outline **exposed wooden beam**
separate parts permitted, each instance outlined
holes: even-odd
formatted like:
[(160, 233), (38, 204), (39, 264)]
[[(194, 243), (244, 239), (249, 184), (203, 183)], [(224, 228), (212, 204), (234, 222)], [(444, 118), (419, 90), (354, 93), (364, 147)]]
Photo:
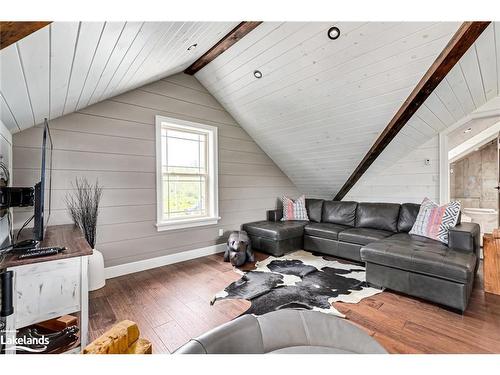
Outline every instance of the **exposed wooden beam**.
[(204, 67), (229, 48), (262, 23), (261, 21), (246, 21), (239, 24), (212, 47), (184, 71), (186, 74), (193, 75)]
[(458, 61), (472, 45), (491, 22), (464, 22), (422, 78), (398, 111), (377, 139), (368, 152), (335, 197), (334, 200), (341, 200), (349, 191), (405, 125)]
[(36, 31), (46, 26), (52, 22), (9, 22), (0, 22), (0, 50), (14, 43)]

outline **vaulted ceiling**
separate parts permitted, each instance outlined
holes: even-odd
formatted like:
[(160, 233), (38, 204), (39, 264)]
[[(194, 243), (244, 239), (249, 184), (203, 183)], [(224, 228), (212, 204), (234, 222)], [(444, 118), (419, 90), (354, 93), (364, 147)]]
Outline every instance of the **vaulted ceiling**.
[[(45, 117), (51, 119), (70, 113), (87, 106), (156, 80), (182, 71), (197, 59), (232, 29), (238, 22), (54, 22), (0, 51), (0, 110), (2, 122), (12, 131), (18, 131), (41, 123)], [(196, 48), (187, 50), (193, 43), (197, 44)]]
[[(310, 195), (333, 196), (348, 178), (370, 147), (459, 27), (461, 23), (378, 23), (344, 22), (322, 23), (264, 23), (195, 75), (202, 83), (249, 133), (263, 149), (292, 180), (300, 190)], [(328, 39), (327, 30), (333, 23), (340, 28), (341, 36), (335, 40)], [(258, 69), (264, 76), (257, 80), (252, 73)]]
[[(264, 22), (196, 74), (197, 79), (206, 87), (302, 191), (310, 195), (333, 197), (348, 178), (385, 127), (459, 27), (461, 23), (409, 22), (392, 23), (374, 22)], [(2, 121), (14, 132), (42, 122), (44, 117), (52, 119), (184, 70), (239, 23), (206, 22), (56, 22), (0, 51), (0, 108)], [(500, 27), (492, 23), (436, 89), (368, 171), (372, 173), (385, 167), (497, 95), (500, 87)], [(328, 40), (327, 31), (334, 24), (342, 31), (338, 40)], [(262, 72), (262, 78), (256, 79), (254, 70)], [(192, 43), (197, 43), (197, 49), (187, 50)]]
[[(429, 97), (373, 164), (358, 184), (369, 184), (370, 179), (393, 165), (410, 151), (416, 149), (443, 131), (468, 120), (469, 115), (479, 112), (497, 117), (500, 106), (500, 74), (500, 23), (494, 22), (489, 25), (472, 46), (452, 69)], [(480, 130), (481, 126), (471, 132), (474, 134)]]

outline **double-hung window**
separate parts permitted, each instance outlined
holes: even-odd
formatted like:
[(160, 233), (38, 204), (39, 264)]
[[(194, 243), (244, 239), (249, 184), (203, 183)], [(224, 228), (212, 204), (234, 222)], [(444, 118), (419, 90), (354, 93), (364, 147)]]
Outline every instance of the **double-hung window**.
[(156, 116), (157, 199), (157, 230), (179, 229), (189, 227), (216, 224), (218, 220), (217, 161), (217, 127), (160, 116)]

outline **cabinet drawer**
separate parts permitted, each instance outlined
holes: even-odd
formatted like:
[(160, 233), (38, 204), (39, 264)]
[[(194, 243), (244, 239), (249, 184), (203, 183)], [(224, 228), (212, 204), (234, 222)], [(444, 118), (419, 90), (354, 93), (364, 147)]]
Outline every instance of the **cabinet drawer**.
[(13, 268), (15, 272), (15, 324), (16, 328), (21, 328), (34, 323), (49, 319), (80, 310), (80, 306), (81, 258), (72, 258), (48, 262), (32, 264)]

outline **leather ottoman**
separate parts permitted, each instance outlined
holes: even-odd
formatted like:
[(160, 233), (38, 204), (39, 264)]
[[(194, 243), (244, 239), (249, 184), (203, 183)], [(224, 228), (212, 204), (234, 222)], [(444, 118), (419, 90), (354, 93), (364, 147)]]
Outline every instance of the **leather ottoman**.
[(385, 287), (445, 305), (462, 311), (466, 309), (474, 280), (475, 271), (477, 267), (477, 256), (473, 249), (468, 250), (452, 248), (438, 241), (405, 233), (399, 233), (385, 239), (368, 244), (361, 249), (361, 257), (366, 263), (366, 281), (375, 286)]
[(289, 252), (303, 248), (303, 240), (304, 228), (308, 221), (259, 221), (257, 222), (247, 223), (242, 225), (242, 230), (246, 231), (251, 240), (251, 244), (253, 249), (270, 254), (274, 256), (281, 256)]

